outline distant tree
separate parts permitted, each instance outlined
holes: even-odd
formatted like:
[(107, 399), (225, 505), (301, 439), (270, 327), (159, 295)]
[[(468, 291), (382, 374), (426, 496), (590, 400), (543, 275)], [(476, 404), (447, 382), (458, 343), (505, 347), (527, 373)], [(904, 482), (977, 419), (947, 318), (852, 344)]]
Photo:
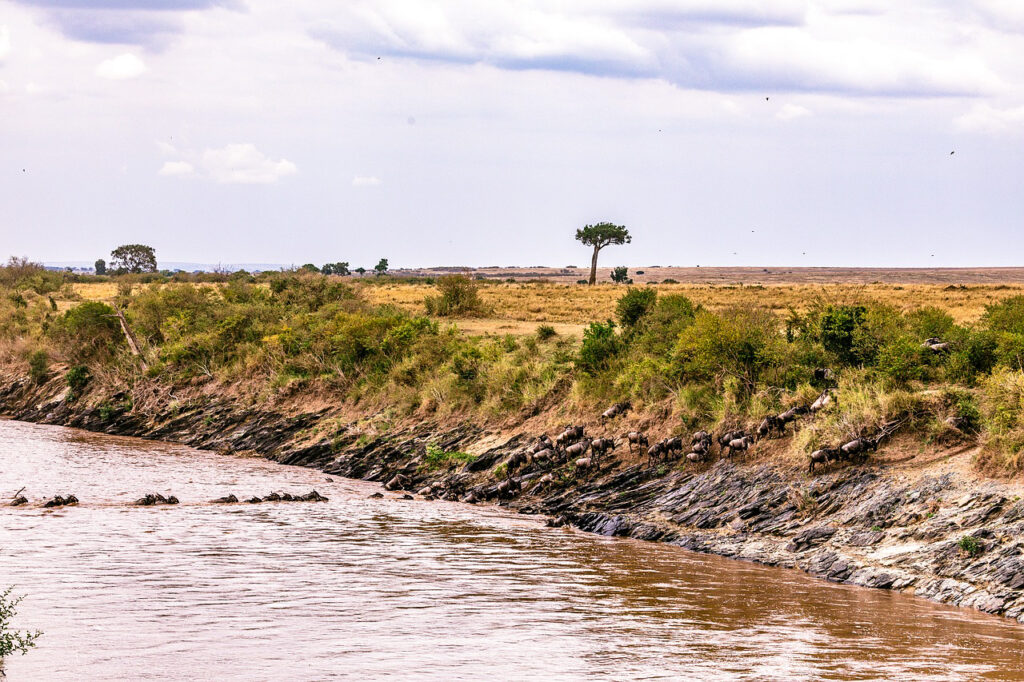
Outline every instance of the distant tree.
[(584, 244), (593, 247), (591, 269), (589, 284), (592, 285), (596, 283), (596, 274), (599, 251), (607, 245), (619, 245), (631, 242), (631, 236), (625, 226), (615, 225), (608, 222), (602, 222), (592, 225), (587, 225), (577, 230), (575, 239)]
[(118, 273), (130, 273), (157, 272), (157, 262), (154, 249), (152, 247), (140, 244), (129, 244), (118, 247), (111, 252), (111, 268)]
[(321, 269), (321, 273), (325, 275), (332, 275), (330, 274), (346, 276), (350, 275), (349, 264), (348, 262), (338, 262), (336, 263), (326, 263)]
[(611, 274), (611, 278), (613, 282), (621, 284), (632, 284), (632, 279), (628, 277), (628, 268), (625, 266), (619, 266), (614, 268)]
[(386, 274), (389, 266), (387, 258), (381, 258), (377, 265), (373, 267), (378, 276)]
[(94, 266), (96, 275), (106, 275), (106, 262), (102, 258), (96, 260)]
[(365, 274), (366, 270), (365, 268), (361, 267), (355, 269), (355, 273), (356, 272), (361, 276)]
[(320, 268), (311, 263), (307, 263), (300, 267), (300, 271), (305, 272), (316, 273), (320, 273)]

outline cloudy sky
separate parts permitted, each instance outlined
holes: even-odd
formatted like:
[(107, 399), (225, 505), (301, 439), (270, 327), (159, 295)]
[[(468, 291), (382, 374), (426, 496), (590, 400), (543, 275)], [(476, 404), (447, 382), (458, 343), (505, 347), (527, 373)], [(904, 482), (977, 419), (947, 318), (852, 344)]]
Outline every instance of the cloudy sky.
[(969, 266), (1024, 264), (1024, 3), (1019, 0), (345, 0), (0, 0), (0, 251), (48, 261), (94, 260), (125, 241), (151, 243), (163, 261), (305, 263), (344, 260), (369, 266), (385, 255), (393, 266), (583, 264), (587, 257), (572, 235), (584, 223), (608, 220), (629, 226), (634, 244), (605, 251), (604, 264)]

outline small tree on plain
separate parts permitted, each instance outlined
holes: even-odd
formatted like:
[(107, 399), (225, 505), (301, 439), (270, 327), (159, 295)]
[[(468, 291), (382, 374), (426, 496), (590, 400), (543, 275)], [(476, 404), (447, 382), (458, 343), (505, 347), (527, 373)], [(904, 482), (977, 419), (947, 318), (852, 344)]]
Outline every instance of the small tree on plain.
[(94, 266), (96, 276), (97, 275), (106, 275), (106, 264), (105, 260), (101, 258), (96, 260)]
[(386, 274), (389, 266), (387, 258), (381, 258), (377, 265), (373, 267), (375, 271), (378, 276)]
[(111, 268), (118, 273), (130, 273), (157, 272), (157, 262), (154, 249), (150, 246), (139, 244), (129, 244), (118, 247), (111, 252)]
[(613, 269), (611, 276), (612, 281), (619, 284), (632, 284), (632, 279), (628, 277), (628, 268), (625, 266), (618, 266)]
[(592, 225), (587, 225), (577, 230), (575, 239), (584, 244), (593, 247), (591, 269), (589, 284), (592, 285), (596, 283), (596, 275), (598, 256), (601, 249), (609, 245), (619, 245), (631, 242), (631, 236), (625, 226), (615, 225), (609, 222), (603, 222)]
[(355, 272), (362, 276), (366, 273), (366, 269), (362, 267), (355, 268)]

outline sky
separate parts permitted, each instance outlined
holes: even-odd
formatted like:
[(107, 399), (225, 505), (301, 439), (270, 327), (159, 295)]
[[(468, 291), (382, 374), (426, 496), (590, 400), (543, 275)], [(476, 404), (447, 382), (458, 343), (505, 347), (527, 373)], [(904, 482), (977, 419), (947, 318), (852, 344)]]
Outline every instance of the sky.
[(93, 261), (122, 243), (149, 243), (162, 261), (293, 263), (346, 261), (369, 268), (384, 256), (394, 268), (439, 265), (586, 265), (590, 254), (573, 236), (584, 224), (607, 221), (628, 226), (634, 242), (602, 251), (602, 265), (805, 266), (1024, 266), (1024, 3), (1019, 0), (350, 0), (0, 0), (0, 257), (22, 254), (39, 261)]

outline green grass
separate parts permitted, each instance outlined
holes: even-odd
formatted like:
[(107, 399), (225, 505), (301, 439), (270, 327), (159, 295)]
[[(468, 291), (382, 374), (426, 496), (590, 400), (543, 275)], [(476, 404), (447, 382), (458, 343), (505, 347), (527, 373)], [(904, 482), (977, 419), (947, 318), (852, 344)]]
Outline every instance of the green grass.
[(468, 463), (475, 460), (476, 456), (471, 454), (459, 451), (447, 451), (432, 443), (427, 445), (423, 463), (424, 470), (431, 470), (444, 469)]

